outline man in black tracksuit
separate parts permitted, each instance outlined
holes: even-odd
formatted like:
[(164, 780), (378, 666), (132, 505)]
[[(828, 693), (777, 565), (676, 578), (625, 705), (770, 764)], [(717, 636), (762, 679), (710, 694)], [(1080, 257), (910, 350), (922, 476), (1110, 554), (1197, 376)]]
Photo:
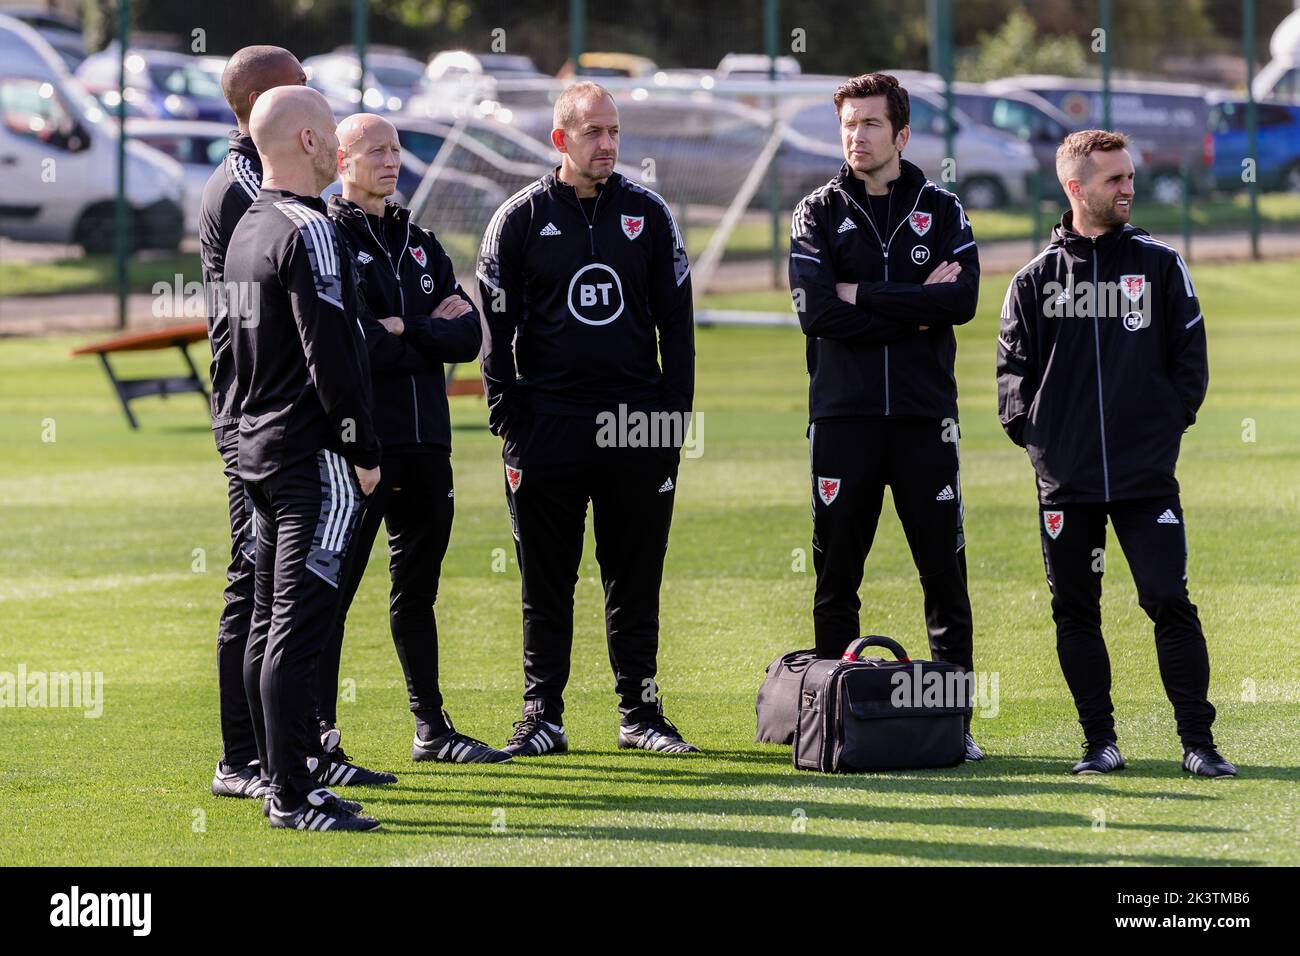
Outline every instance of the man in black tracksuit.
[(372, 422), (370, 378), (364, 335), (357, 317), (355, 275), (317, 193), (334, 178), (337, 146), (334, 121), (324, 97), (312, 90), (285, 86), (264, 93), (252, 110), (249, 127), (264, 162), (263, 188), (232, 234), (225, 262), (225, 282), (249, 299), (229, 308), (231, 344), (243, 399), (239, 431), (239, 470), (256, 509), (257, 545), (255, 602), (244, 672), (262, 767), (271, 787), (267, 810), (272, 826), (301, 829), (372, 829), (379, 824), (317, 785), (309, 759), (320, 747), (315, 716), (318, 658), (337, 617), (340, 583), (363, 500), (379, 482), (379, 445)]
[[(960, 471), (954, 328), (975, 315), (980, 261), (970, 226), (958, 198), (927, 180), (919, 168), (898, 156), (909, 135), (907, 94), (890, 75), (869, 74), (847, 81), (834, 96), (844, 138), (846, 162), (836, 177), (801, 201), (793, 214), (789, 275), (794, 305), (807, 340), (814, 563), (817, 579), (813, 615), (817, 652), (823, 658), (836, 658), (860, 635), (858, 592), (880, 514), (885, 486), (889, 486), (921, 580), (929, 641), (933, 657), (972, 670), (972, 619), (967, 587)], [(967, 759), (983, 756), (968, 733)]]
[(235, 226), (259, 193), (263, 166), (248, 131), (249, 114), (259, 93), (279, 85), (305, 85), (305, 74), (292, 53), (280, 47), (241, 48), (228, 62), (221, 81), (239, 128), (230, 132), (229, 152), (205, 185), (200, 212), (201, 255), (205, 288), (212, 291), (208, 298), (212, 428), (226, 476), (232, 545), (223, 608), (218, 627), (218, 684), (223, 751), (211, 785), (215, 795), (238, 797), (262, 797), (266, 791), (257, 764), (257, 749), (243, 677), (243, 666), (253, 605), (255, 545), (252, 506), (238, 468), (238, 426), (241, 409), (232, 353), (225, 296), (219, 294), (224, 278), (225, 255)]
[(1068, 136), (1058, 152), (1058, 173), (1072, 206), (1055, 228), (1050, 245), (1013, 278), (1002, 308), (997, 365), (1000, 419), (1013, 442), (1027, 449), (1038, 480), (1041, 540), (1057, 634), (1057, 652), (1086, 737), (1084, 757), (1073, 768), (1074, 773), (1100, 773), (1122, 768), (1110, 694), (1110, 665), (1101, 629), (1100, 604), (1107, 519), (1111, 521), (1132, 571), (1141, 606), (1153, 621), (1161, 680), (1174, 709), (1187, 771), (1206, 776), (1233, 776), (1237, 770), (1216, 751), (1210, 729), (1216, 712), (1208, 700), (1209, 658), (1198, 615), (1187, 593), (1187, 539), (1175, 470), (1182, 433), (1194, 422), (1208, 385), (1204, 318), (1188, 272), (1177, 251), (1129, 224), (1133, 171), (1123, 135), (1091, 129)]
[[(672, 754), (697, 752), (664, 716), (655, 683), (660, 589), (684, 430), (692, 408), (694, 377), (693, 316), (689, 267), (681, 235), (663, 198), (615, 173), (619, 113), (607, 91), (590, 82), (573, 85), (557, 100), (552, 140), (563, 155), (560, 168), (512, 196), (494, 215), (483, 238), (477, 273), (489, 333), (482, 368), (493, 432), (504, 437), (505, 484), (522, 578), (524, 633), (524, 717), (504, 751), (525, 756), (566, 750), (562, 719), (573, 634), (573, 594), (582, 553), (587, 501), (593, 505), (596, 552), (605, 592), (607, 642), (622, 716), (618, 746)], [(636, 428), (648, 421), (667, 427)]]
[(434, 610), (442, 561), (448, 547), (454, 510), (450, 420), (443, 365), (477, 359), (483, 339), (479, 313), (458, 283), (450, 260), (434, 235), (411, 221), (410, 210), (384, 200), (395, 190), (401, 152), (396, 129), (385, 119), (373, 114), (356, 114), (339, 123), (343, 194), (331, 197), (328, 211), (348, 245), (360, 278), (374, 394), (373, 420), (383, 448), (383, 479), (365, 504), (355, 541), (356, 552), (345, 576), (338, 622), (322, 656), (318, 714), (325, 732), (334, 725), (341, 644), (346, 616), (361, 580), (381, 521), (387, 525), (392, 589), (389, 608), (391, 632), (406, 679), (409, 702), (417, 724), (412, 758), (453, 762), (501, 762), (510, 756), (455, 730), (444, 712), (438, 677), (438, 639)]

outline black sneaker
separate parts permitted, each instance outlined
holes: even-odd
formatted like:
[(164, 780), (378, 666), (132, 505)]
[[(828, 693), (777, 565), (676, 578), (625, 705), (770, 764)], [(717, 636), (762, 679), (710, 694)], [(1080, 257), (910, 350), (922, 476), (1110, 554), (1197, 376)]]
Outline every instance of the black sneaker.
[(530, 715), (513, 725), (515, 729), (514, 733), (500, 751), (511, 756), (538, 756), (550, 753), (563, 753), (568, 751), (567, 738), (562, 729), (555, 730), (538, 715)]
[(964, 759), (967, 761), (980, 761), (985, 758), (985, 754), (976, 742), (970, 732), (966, 730), (965, 735), (965, 744)]
[(1105, 741), (1100, 743), (1084, 745), (1084, 756), (1070, 771), (1075, 774), (1099, 774), (1124, 769), (1125, 763), (1114, 741)]
[(430, 740), (421, 739), (417, 730), (412, 746), (412, 759), (416, 761), (437, 761), (455, 763), (497, 763), (511, 760), (512, 754), (492, 747), (484, 742), (457, 732), (445, 710), (442, 715), (447, 727), (447, 732)]
[(662, 703), (659, 703), (659, 712), (648, 720), (632, 724), (620, 724), (617, 745), (619, 749), (643, 749), (655, 752), (671, 754), (701, 754), (699, 748), (684, 740), (680, 732), (663, 714)]
[(212, 793), (217, 796), (240, 798), (262, 798), (268, 793), (268, 785), (261, 779), (260, 764), (257, 760), (235, 771), (223, 771), (223, 764), (219, 761), (215, 771), (211, 786)]
[(271, 805), (268, 815), (271, 827), (323, 832), (329, 830), (369, 831), (379, 827), (379, 821), (370, 817), (363, 816), (347, 808), (337, 796), (325, 788), (319, 788), (309, 793), (306, 800), (298, 807), (292, 810), (280, 810)]
[[(339, 806), (355, 814), (359, 814), (362, 809), (362, 804), (354, 801), (344, 799), (329, 791), (325, 791), (331, 793), (337, 801)], [(269, 817), (273, 803), (273, 799), (268, 793), (263, 800), (263, 815)]]
[(353, 764), (340, 746), (322, 759), (308, 756), (308, 770), (316, 780), (325, 786), (369, 786), (396, 783), (398, 778), (392, 773), (372, 770)]
[(1185, 750), (1182, 766), (1184, 770), (1197, 775), (1211, 778), (1228, 777), (1236, 777), (1238, 768), (1222, 756), (1213, 745), (1206, 747), (1192, 748)]

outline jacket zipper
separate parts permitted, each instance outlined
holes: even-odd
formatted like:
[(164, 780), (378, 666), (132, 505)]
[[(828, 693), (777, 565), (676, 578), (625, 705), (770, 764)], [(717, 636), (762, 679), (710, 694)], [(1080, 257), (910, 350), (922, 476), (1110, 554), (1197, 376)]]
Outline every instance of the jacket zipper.
[[(1099, 322), (1094, 304), (1093, 314), (1094, 335), (1096, 348), (1096, 369), (1097, 375), (1099, 419), (1103, 472), (1104, 497), (1106, 501), (1110, 502), (1109, 476), (1104, 414), (1102, 372), (1100, 357), (1100, 345)], [(1094, 292), (1094, 303), (1096, 302), (1096, 291), (1098, 287), (1098, 267), (1095, 238), (1093, 242)]]
[[(408, 222), (406, 230), (406, 238), (400, 254), (396, 262), (392, 260), (386, 245), (379, 241), (370, 225), (368, 216), (362, 211), (361, 215), (372, 238), (384, 252), (394, 273), (399, 295), (399, 308), (404, 316), (405, 308), (404, 292), (400, 276), (400, 265), (409, 247), (410, 233), (410, 227)], [(415, 440), (418, 445), (420, 439), (418, 399), (418, 391), (413, 373), (409, 377), (411, 383), (415, 428)]]
[[(889, 281), (889, 247), (903, 224), (919, 204), (919, 200), (924, 191), (924, 184), (919, 191), (911, 211), (900, 221), (891, 234), (888, 243), (884, 241), (873, 220), (846, 190), (840, 190), (848, 200), (870, 224), (880, 243), (884, 262), (884, 280)], [(884, 361), (885, 416), (891, 415), (891, 403), (889, 373), (889, 346), (885, 344), (883, 348)], [(892, 190), (891, 188), (886, 220), (889, 218), (889, 211), (892, 207)]]
[[(588, 225), (589, 235), (589, 245), (591, 257), (594, 259), (596, 255), (594, 245), (594, 222), (602, 193), (598, 191), (593, 205), (591, 217), (587, 216), (586, 210), (581, 201), (581, 197), (577, 197), (578, 206), (584, 217)], [(575, 197), (577, 196), (575, 189)]]

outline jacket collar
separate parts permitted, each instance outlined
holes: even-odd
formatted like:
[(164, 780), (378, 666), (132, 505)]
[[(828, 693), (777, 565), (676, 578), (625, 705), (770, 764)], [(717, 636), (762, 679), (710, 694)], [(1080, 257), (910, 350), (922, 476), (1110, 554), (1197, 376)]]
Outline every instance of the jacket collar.
[(258, 199), (273, 203), (288, 200), (296, 201), (324, 214), (328, 211), (325, 201), (318, 196), (297, 194), (285, 189), (264, 187), (259, 192)]
[[(327, 204), (330, 213), (340, 218), (350, 217), (360, 219), (367, 215), (364, 209), (354, 202), (345, 198), (341, 193), (332, 194)], [(392, 202), (386, 201), (382, 218), (386, 227), (394, 222), (405, 226), (409, 220), (411, 210)]]
[(1135, 235), (1150, 235), (1147, 231), (1126, 223), (1121, 227), (1114, 228), (1098, 236), (1085, 236), (1074, 231), (1073, 226), (1072, 210), (1067, 210), (1052, 230), (1050, 246), (1062, 249), (1074, 256), (1081, 257), (1090, 256), (1094, 250), (1104, 254), (1117, 248), (1122, 242)]
[(262, 170), (260, 157), (250, 135), (233, 128), (228, 135), (228, 148), (230, 152), (238, 153), (251, 159), (257, 169)]
[[(927, 180), (925, 174), (919, 167), (907, 160), (900, 158), (900, 176), (889, 183), (889, 189), (895, 193), (897, 198), (911, 200), (924, 186)], [(853, 195), (850, 181), (853, 177), (853, 173), (845, 161), (831, 182), (851, 196)]]
[[(576, 206), (580, 206), (580, 201), (575, 188), (561, 180), (558, 175), (560, 167), (556, 166), (553, 170), (544, 177), (542, 181), (547, 191)], [(623, 187), (624, 177), (617, 172), (613, 172), (604, 183), (597, 183), (596, 187), (598, 199), (612, 194)]]

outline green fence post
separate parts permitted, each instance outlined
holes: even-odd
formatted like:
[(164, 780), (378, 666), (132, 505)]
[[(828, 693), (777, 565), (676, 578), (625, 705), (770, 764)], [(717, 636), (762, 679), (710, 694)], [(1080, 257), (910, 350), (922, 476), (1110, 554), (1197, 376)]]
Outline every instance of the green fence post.
[(368, 40), (368, 0), (353, 0), (353, 32), (354, 48), (359, 67), (358, 90), (361, 98), (359, 108), (360, 112), (367, 112), (368, 108), (365, 102), (366, 84), (366, 56)]
[(129, 209), (126, 191), (126, 80), (125, 76), (130, 15), (130, 0), (119, 0), (117, 30), (119, 78), (119, 100), (117, 106), (118, 122), (117, 175), (114, 224), (114, 246), (117, 295), (117, 321), (119, 329), (125, 329), (128, 322), (129, 277), (127, 260), (130, 253), (129, 247), (128, 224)]
[(1255, 0), (1244, 0), (1243, 10), (1246, 75), (1248, 156), (1255, 164), (1254, 174), (1248, 183), (1250, 218), (1250, 240), (1251, 258), (1257, 261), (1260, 257), (1260, 223), (1258, 201), (1258, 182), (1257, 139), (1258, 117), (1253, 91), (1253, 82), (1255, 70)]
[[(775, 289), (780, 287), (785, 258), (781, 245), (783, 231), (781, 223), (781, 205), (780, 156), (779, 147), (773, 155), (768, 172), (769, 180), (768, 201), (770, 220), (772, 259), (771, 287)], [(768, 80), (774, 83), (777, 78), (776, 60), (778, 53), (778, 0), (764, 0), (764, 23), (765, 45), (769, 60)], [(777, 115), (779, 99), (774, 95), (769, 98), (769, 106), (773, 122), (773, 131), (779, 120)]]

